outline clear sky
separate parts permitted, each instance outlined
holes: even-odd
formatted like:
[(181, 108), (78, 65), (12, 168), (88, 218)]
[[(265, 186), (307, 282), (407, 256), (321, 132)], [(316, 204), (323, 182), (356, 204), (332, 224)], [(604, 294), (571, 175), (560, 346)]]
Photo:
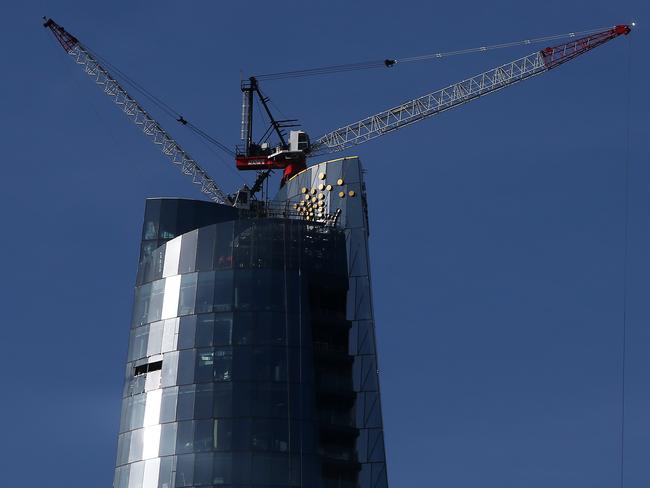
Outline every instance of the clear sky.
[[(145, 139), (73, 63), (40, 24), (41, 15), (51, 16), (90, 46), (225, 144), (238, 143), (241, 75), (459, 49), (637, 21), (638, 30), (552, 72), (348, 152), (359, 155), (366, 166), (371, 226), (371, 249), (389, 475), (391, 487), (597, 488), (618, 486), (620, 464), (626, 140), (630, 133), (625, 487), (647, 487), (650, 481), (650, 256), (648, 139), (650, 5), (642, 0), (496, 0), (491, 2), (369, 1), (116, 1), (112, 2), (32, 0), (6, 4), (1, 37), (3, 64), (0, 129), (5, 157), (0, 183), (4, 280), (2, 302), (2, 486), (66, 488), (112, 485), (121, 393), (144, 199), (151, 196), (201, 197), (199, 192)], [(285, 115), (298, 118), (313, 136), (533, 51), (527, 47), (378, 70), (268, 83), (262, 87)], [(232, 161), (219, 159), (181, 126), (160, 119), (227, 191), (242, 185)]]

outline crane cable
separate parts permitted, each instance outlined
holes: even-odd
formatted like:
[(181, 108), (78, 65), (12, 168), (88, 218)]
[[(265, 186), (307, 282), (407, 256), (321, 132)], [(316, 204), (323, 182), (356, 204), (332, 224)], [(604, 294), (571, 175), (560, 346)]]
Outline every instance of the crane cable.
[(374, 60), (362, 62), (333, 65), (297, 70), (256, 75), (255, 78), (260, 81), (265, 81), (321, 75), (350, 71), (354, 71), (379, 68), (391, 68), (398, 64), (423, 61), (467, 54), (476, 53), (525, 45), (529, 45), (556, 40), (592, 34), (597, 32), (601, 32), (608, 28), (601, 28), (548, 36), (505, 43), (477, 47), (460, 50), (433, 53), (415, 56), (393, 59)]
[(627, 77), (627, 87), (626, 112), (627, 117), (626, 136), (626, 149), (624, 167), (624, 231), (623, 270), (623, 281), (622, 285), (623, 291), (622, 335), (621, 395), (620, 440), (620, 488), (624, 487), (625, 436), (626, 385), (627, 339), (628, 270), (629, 226), (629, 171), (631, 152), (631, 131), (630, 127), (631, 111), (631, 100), (632, 42), (631, 37), (628, 42)]
[(234, 158), (235, 152), (208, 134), (202, 129), (184, 118), (178, 111), (149, 91), (143, 86), (99, 54), (84, 46), (86, 50), (92, 54), (96, 58), (111, 69), (112, 74), (117, 74), (120, 79), (149, 100), (153, 104), (161, 110), (167, 115), (173, 118), (178, 122), (186, 126), (196, 134)]

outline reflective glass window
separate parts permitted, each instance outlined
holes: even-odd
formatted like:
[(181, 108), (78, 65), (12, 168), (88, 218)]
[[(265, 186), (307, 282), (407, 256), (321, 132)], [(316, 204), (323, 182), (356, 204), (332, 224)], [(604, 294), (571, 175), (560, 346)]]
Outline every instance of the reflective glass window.
[(177, 318), (172, 318), (164, 321), (163, 335), (162, 340), (162, 352), (168, 352), (173, 350), (177, 348), (177, 335), (179, 319)]
[(137, 288), (135, 293), (133, 317), (133, 326), (141, 325), (147, 322), (150, 303), (152, 283), (148, 283)]
[[(263, 319), (269, 321), (262, 324), (262, 327), (269, 331), (268, 342), (271, 344), (282, 345), (286, 344), (287, 330), (291, 331), (297, 331), (301, 325), (297, 324), (286, 323), (289, 320), (286, 314), (281, 312), (272, 312), (274, 313), (264, 315)], [(292, 342), (295, 343), (299, 342), (299, 339)]]
[(194, 448), (195, 452), (212, 450), (213, 444), (213, 426), (214, 422), (213, 419), (206, 419), (204, 420), (199, 420), (195, 421), (194, 440)]
[(192, 349), (187, 350), (179, 351), (179, 359), (178, 374), (177, 381), (179, 385), (183, 385), (190, 384), (194, 382), (195, 361), (195, 354), (196, 350)]
[(126, 432), (126, 433), (119, 435), (118, 438), (117, 465), (123, 465), (129, 463), (129, 453), (131, 438), (131, 432)]
[(196, 313), (210, 312), (213, 310), (215, 275), (215, 271), (211, 271), (205, 272), (198, 273), (198, 279), (196, 301)]
[(177, 379), (178, 363), (179, 351), (171, 351), (173, 352), (165, 353), (164, 355), (161, 378), (161, 386), (163, 387), (172, 386), (176, 385)]
[(139, 429), (131, 432), (131, 439), (129, 451), (129, 462), (134, 462), (142, 459), (143, 443), (143, 429)]
[(171, 456), (167, 457), (161, 457), (159, 476), (159, 481), (158, 488), (173, 488), (172, 481), (172, 472), (174, 468), (175, 458)]
[[(269, 449), (278, 452), (287, 452), (289, 445), (289, 429), (286, 420), (270, 420), (267, 427), (269, 432)], [(292, 425), (295, 434), (299, 434), (299, 430), (294, 428), (300, 424)]]
[[(269, 269), (263, 269), (259, 270), (255, 270), (255, 286), (254, 293), (258, 302), (257, 307), (261, 310), (270, 310), (276, 307), (283, 307), (283, 300), (282, 300), (285, 281), (282, 271), (277, 271)], [(274, 277), (276, 281), (273, 281)]]
[(178, 268), (182, 238), (181, 236), (166, 243), (165, 248), (165, 252), (162, 277), (166, 277), (172, 276), (178, 274)]
[(145, 463), (143, 480), (142, 484), (142, 488), (158, 488), (160, 462), (160, 458), (154, 458), (152, 459), (148, 459)]
[(214, 357), (214, 353), (212, 349), (201, 349), (197, 351), (197, 362), (195, 380), (198, 383), (213, 382)]
[(195, 401), (195, 413), (194, 418), (197, 419), (212, 418), (213, 410), (214, 387), (213, 383), (204, 383), (196, 386)]
[(238, 269), (235, 274), (234, 305), (237, 310), (250, 310), (255, 303), (254, 284), (253, 280), (254, 274), (258, 270), (244, 269)]
[(191, 487), (193, 484), (194, 458), (194, 454), (186, 454), (184, 455), (178, 456), (177, 460), (176, 481), (176, 487)]
[(214, 391), (213, 416), (216, 417), (228, 417), (232, 416), (232, 405), (233, 385), (230, 383), (216, 383), (213, 385)]
[(264, 484), (269, 483), (271, 471), (272, 458), (266, 454), (256, 453), (252, 455), (252, 484)]
[(198, 231), (196, 230), (183, 234), (179, 265), (179, 274), (188, 273), (195, 271), (197, 241)]
[(250, 452), (238, 452), (232, 454), (232, 483), (247, 484), (251, 483), (251, 472), (252, 468), (251, 463), (251, 456)]
[(132, 378), (129, 385), (128, 390), (128, 395), (138, 395), (144, 392), (145, 388), (145, 383), (146, 375), (141, 375)]
[(171, 387), (169, 388), (164, 388), (162, 391), (161, 407), (160, 418), (160, 423), (173, 422), (176, 418), (176, 411), (178, 395), (178, 387)]
[(171, 239), (176, 236), (177, 226), (178, 200), (161, 200), (161, 204), (159, 226), (159, 237), (162, 239)]
[(181, 275), (173, 275), (175, 276), (170, 276), (165, 279), (165, 288), (162, 307), (161, 318), (166, 319), (172, 318), (178, 316), (179, 300), (181, 280)]
[(214, 331), (214, 314), (201, 314), (196, 317), (196, 347), (211, 347), (214, 343), (213, 339)]
[(130, 468), (129, 464), (124, 466), (121, 466), (116, 469), (115, 473), (114, 484), (114, 488), (128, 488), (129, 484), (129, 472)]
[(178, 349), (188, 349), (193, 348), (195, 344), (196, 326), (197, 316), (193, 315), (186, 316), (180, 317), (179, 321), (178, 342)]
[(253, 370), (256, 380), (261, 381), (276, 381), (274, 382), (286, 381), (286, 349), (278, 347), (255, 347), (253, 351)]
[(162, 424), (161, 429), (161, 434), (159, 452), (159, 456), (166, 456), (175, 454), (176, 445), (177, 429), (177, 423), (172, 422), (170, 423)]
[[(253, 407), (253, 415), (258, 417), (281, 418), (286, 418), (288, 414), (288, 403), (287, 388), (285, 384), (280, 384), (268, 382), (256, 383), (256, 388), (252, 391), (253, 397), (251, 403)], [(293, 403), (299, 405), (298, 400)]]
[(139, 462), (134, 463), (130, 466), (129, 479), (129, 488), (139, 488), (142, 486), (145, 464), (143, 460)]
[(213, 484), (218, 485), (231, 483), (232, 461), (232, 455), (229, 453), (215, 452), (213, 455)]
[(214, 261), (214, 254), (216, 239), (216, 226), (212, 225), (212, 226), (205, 227), (198, 229), (198, 236), (196, 266), (197, 271), (206, 271), (214, 269), (213, 265)]
[(243, 345), (248, 345), (255, 342), (254, 337), (256, 317), (256, 314), (252, 312), (237, 311), (234, 315), (233, 340), (234, 344)]
[(177, 405), (177, 420), (185, 420), (194, 418), (195, 385), (179, 386)]
[(214, 250), (214, 258), (215, 268), (220, 269), (231, 268), (233, 264), (233, 251), (232, 246), (234, 227), (234, 221), (230, 221), (219, 224), (216, 229), (217, 233), (217, 238)]
[(258, 383), (255, 383), (247, 381), (238, 381), (233, 385), (232, 398), (232, 407), (237, 416), (242, 417), (251, 416), (254, 409), (253, 403), (255, 400), (254, 392), (258, 387)]
[(347, 294), (347, 307), (346, 316), (352, 320), (360, 320), (371, 319), (369, 307), (370, 307), (368, 291), (364, 285), (366, 278), (364, 277), (350, 277), (350, 287)]
[(143, 240), (157, 239), (158, 235), (158, 226), (160, 215), (160, 205), (161, 201), (158, 199), (150, 199), (146, 201), (145, 212), (142, 236)]
[(176, 453), (180, 454), (193, 452), (194, 448), (193, 441), (194, 443), (194, 422), (192, 421), (177, 422), (176, 450)]
[(232, 381), (232, 358), (233, 356), (231, 348), (215, 348), (214, 353), (214, 381)]
[(271, 442), (270, 419), (252, 419), (251, 446), (253, 450), (269, 451)]
[(251, 429), (252, 419), (248, 418), (235, 418), (232, 422), (232, 434), (231, 447), (234, 451), (249, 450), (251, 449)]
[(149, 335), (147, 345), (146, 356), (151, 356), (156, 355), (161, 353), (162, 346), (163, 326), (163, 322), (160, 321), (150, 324), (149, 329)]
[(119, 432), (122, 433), (130, 429), (128, 413), (130, 411), (130, 407), (132, 399), (132, 397), (123, 397), (121, 404), (121, 408), (120, 425)]
[(149, 331), (149, 325), (138, 327), (132, 330), (131, 335), (133, 340), (130, 349), (130, 360), (134, 360), (138, 359), (143, 358), (147, 355), (148, 341)]
[[(149, 282), (152, 281), (157, 280), (162, 278), (164, 266), (166, 251), (166, 246), (160, 246), (153, 251), (148, 260), (146, 264), (146, 271), (143, 276), (143, 281)], [(158, 245), (159, 241), (156, 241)]]
[(233, 349), (233, 361), (232, 369), (235, 381), (250, 381), (254, 379), (252, 351), (254, 349), (250, 346), (238, 346)]
[(224, 418), (214, 419), (213, 426), (213, 446), (215, 450), (230, 450), (232, 441), (232, 419)]
[(215, 273), (214, 290), (214, 311), (228, 311), (231, 309), (233, 300), (233, 274), (232, 270), (222, 270)]
[(183, 275), (181, 279), (178, 315), (186, 315), (194, 313), (196, 297), (197, 274), (195, 273)]
[(212, 485), (213, 465), (213, 457), (212, 453), (200, 453), (195, 455), (195, 461), (194, 478), (193, 482), (195, 486), (208, 485)]
[(145, 409), (146, 401), (146, 394), (139, 394), (133, 396), (129, 415), (130, 419), (130, 429), (132, 430), (141, 428), (143, 426)]
[(147, 322), (154, 322), (160, 320), (161, 316), (164, 296), (165, 280), (154, 281), (151, 285), (151, 294), (149, 302), (149, 308), (147, 316)]
[(214, 318), (214, 345), (221, 346), (232, 344), (233, 324), (232, 314), (226, 314), (222, 313), (220, 314), (216, 314)]

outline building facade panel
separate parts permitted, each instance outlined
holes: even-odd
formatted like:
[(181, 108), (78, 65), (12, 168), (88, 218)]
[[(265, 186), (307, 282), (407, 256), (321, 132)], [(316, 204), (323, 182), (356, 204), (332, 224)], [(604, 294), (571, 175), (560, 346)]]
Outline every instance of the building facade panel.
[(281, 219), (211, 203), (179, 199), (153, 199), (147, 200), (126, 367), (114, 488), (243, 487), (384, 488), (387, 482), (369, 265), (367, 205), (362, 169), (358, 158), (345, 158), (310, 167), (286, 183), (272, 204), (292, 210)]
[[(259, 219), (240, 216), (170, 237), (178, 232), (168, 221), (163, 244), (143, 254), (137, 277), (114, 484), (114, 488), (164, 488), (197, 486), (246, 487), (356, 487), (359, 470), (353, 412), (352, 369), (345, 306), (348, 285), (345, 234), (339, 230), (297, 220)], [(145, 228), (162, 228), (162, 223), (145, 221)], [(160, 222), (171, 220), (159, 212)]]
[(356, 441), (356, 451), (361, 468), (356, 483), (361, 488), (388, 488), (384, 442), (374, 320), (371, 289), (368, 243), (369, 229), (367, 200), (362, 166), (358, 157), (348, 157), (313, 165), (287, 182), (276, 197), (277, 201), (286, 202), (301, 213), (302, 217), (318, 217), (319, 208), (326, 215), (337, 215), (337, 225), (345, 233), (348, 278), (349, 282), (346, 303), (346, 318), (351, 324), (349, 335), (349, 351), (353, 358), (353, 386), (355, 393), (355, 413), (354, 426), (360, 431)]

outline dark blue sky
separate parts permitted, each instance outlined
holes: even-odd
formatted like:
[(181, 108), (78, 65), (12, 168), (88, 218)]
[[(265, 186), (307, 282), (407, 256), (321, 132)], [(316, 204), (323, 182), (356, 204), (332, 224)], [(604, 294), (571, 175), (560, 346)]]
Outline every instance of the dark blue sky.
[[(625, 487), (647, 487), (650, 480), (650, 253), (648, 140), (650, 136), (647, 57), (650, 8), (643, 0), (443, 2), (412, 1), (244, 2), (94, 2), (42, 0), (6, 5), (1, 42), (4, 62), (1, 128), (5, 159), (1, 184), (5, 284), (3, 288), (3, 399), (2, 486), (110, 487), (113, 474), (122, 382), (144, 197), (154, 196), (201, 197), (68, 58), (40, 24), (41, 15), (50, 16), (222, 142), (233, 146), (239, 135), (240, 71), (249, 74), (457, 49), (637, 21), (639, 26), (629, 39), (619, 39), (555, 71), (358, 148), (367, 169), (374, 289), (390, 482), (393, 487), (612, 488), (619, 481), (626, 134), (630, 129)], [(264, 88), (285, 115), (298, 117), (313, 136), (533, 51), (528, 47), (381, 70), (267, 83)], [(196, 139), (167, 119), (160, 119), (227, 191), (242, 185), (229, 160), (220, 161)]]

